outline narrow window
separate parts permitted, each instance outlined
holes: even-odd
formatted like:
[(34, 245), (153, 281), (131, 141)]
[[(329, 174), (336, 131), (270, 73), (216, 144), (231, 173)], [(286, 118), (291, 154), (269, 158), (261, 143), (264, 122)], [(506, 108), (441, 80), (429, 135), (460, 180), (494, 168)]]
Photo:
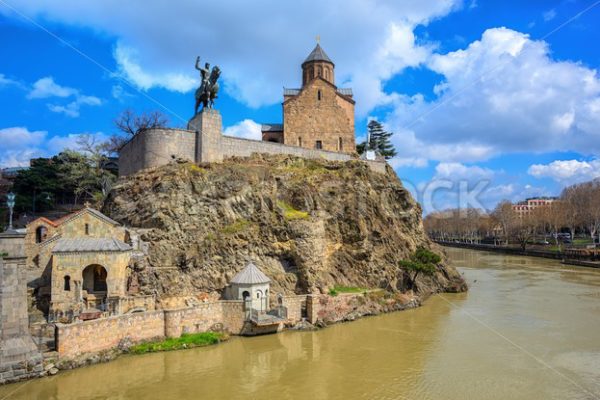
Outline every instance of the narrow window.
[(85, 226), (85, 235), (89, 235), (89, 224), (86, 223)]
[(298, 137), (298, 146), (301, 147), (302, 145), (302, 138), (300, 137)]
[(39, 226), (36, 230), (36, 243), (40, 243), (46, 240), (47, 232), (47, 231), (46, 227), (42, 226)]
[(64, 289), (65, 291), (69, 291), (71, 290), (70, 285), (70, 275), (69, 277), (68, 275), (64, 277)]
[(322, 149), (322, 142), (321, 140), (317, 140), (315, 146), (316, 149)]
[(321, 92), (319, 89), (318, 91), (317, 95), (318, 93), (317, 99), (318, 97), (318, 101), (320, 101), (322, 96), (321, 97)]
[(341, 137), (339, 137), (338, 142), (338, 151), (342, 151), (343, 149), (343, 142)]

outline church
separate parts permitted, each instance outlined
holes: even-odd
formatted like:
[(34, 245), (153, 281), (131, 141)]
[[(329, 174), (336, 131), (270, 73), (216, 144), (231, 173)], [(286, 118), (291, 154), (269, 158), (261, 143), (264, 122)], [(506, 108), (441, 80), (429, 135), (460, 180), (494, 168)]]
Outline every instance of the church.
[(173, 128), (153, 128), (140, 131), (121, 147), (119, 154), (119, 175), (124, 176), (134, 174), (142, 170), (164, 165), (176, 159), (199, 163), (221, 162), (232, 157), (249, 157), (254, 154), (287, 155), (305, 158), (343, 162), (354, 160), (365, 162), (373, 171), (386, 173), (385, 160), (360, 158), (356, 151), (354, 107), (355, 103), (351, 89), (335, 86), (335, 65), (318, 43), (301, 65), (301, 88), (284, 88), (283, 97), (283, 123), (262, 124), (262, 138), (255, 140), (223, 135), (221, 112), (206, 106), (189, 120), (187, 129)]
[(298, 89), (284, 89), (283, 98), (283, 124), (262, 124), (262, 140), (281, 143), (286, 145), (346, 153), (355, 153), (354, 103), (352, 90), (347, 88), (338, 88), (335, 84), (335, 65), (318, 43), (302, 64), (302, 87)]

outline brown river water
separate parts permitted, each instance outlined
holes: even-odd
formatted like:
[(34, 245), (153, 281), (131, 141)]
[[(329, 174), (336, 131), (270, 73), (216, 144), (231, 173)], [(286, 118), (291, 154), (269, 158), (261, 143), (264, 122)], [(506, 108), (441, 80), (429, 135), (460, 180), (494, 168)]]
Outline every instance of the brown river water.
[(446, 294), (433, 296), (419, 309), (366, 318), (350, 323), (340, 324), (315, 332), (293, 332), (249, 338), (237, 338), (213, 347), (137, 356), (124, 356), (113, 362), (61, 373), (56, 376), (0, 387), (0, 399), (354, 399), (600, 399), (600, 270), (567, 267), (550, 260), (502, 255), (458, 249), (447, 249), (453, 264), (463, 273), (471, 288), (467, 294)]

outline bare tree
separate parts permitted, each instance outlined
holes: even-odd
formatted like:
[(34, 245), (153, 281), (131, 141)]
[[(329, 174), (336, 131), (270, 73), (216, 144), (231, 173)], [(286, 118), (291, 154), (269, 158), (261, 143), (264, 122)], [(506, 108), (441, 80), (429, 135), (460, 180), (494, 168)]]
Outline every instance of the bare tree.
[(519, 218), (518, 216), (512, 208), (512, 204), (509, 200), (504, 200), (498, 204), (492, 213), (494, 219), (501, 228), (506, 245), (510, 244), (509, 243), (509, 237), (511, 233), (511, 230), (515, 224), (515, 220)]
[(126, 109), (115, 119), (114, 124), (121, 132), (125, 133), (129, 136), (133, 136), (142, 131), (148, 129), (166, 127), (169, 121), (166, 115), (159, 111), (153, 111), (136, 114), (132, 109)]

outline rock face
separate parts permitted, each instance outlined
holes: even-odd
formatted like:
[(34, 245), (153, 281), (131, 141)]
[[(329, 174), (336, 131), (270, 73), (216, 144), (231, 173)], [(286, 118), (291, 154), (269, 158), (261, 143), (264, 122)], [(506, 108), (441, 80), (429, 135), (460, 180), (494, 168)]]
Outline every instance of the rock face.
[[(419, 246), (432, 247), (423, 230), (420, 208), (389, 166), (386, 174), (373, 172), (361, 161), (337, 162), (318, 161), (286, 156), (254, 156), (250, 158), (232, 158), (223, 163), (199, 164), (177, 162), (161, 167), (144, 171), (120, 180), (105, 203), (103, 212), (137, 232), (141, 240), (147, 244), (147, 256), (136, 261), (130, 281), (143, 293), (156, 293), (160, 299), (175, 296), (197, 296), (200, 291), (217, 297), (230, 279), (251, 260), (272, 279), (271, 293), (326, 293), (335, 285), (382, 288), (392, 291), (406, 291), (408, 281), (398, 262), (409, 257)], [(425, 296), (433, 292), (465, 290), (464, 282), (457, 271), (441, 263), (433, 276), (420, 276), (418, 280), (419, 294)]]

